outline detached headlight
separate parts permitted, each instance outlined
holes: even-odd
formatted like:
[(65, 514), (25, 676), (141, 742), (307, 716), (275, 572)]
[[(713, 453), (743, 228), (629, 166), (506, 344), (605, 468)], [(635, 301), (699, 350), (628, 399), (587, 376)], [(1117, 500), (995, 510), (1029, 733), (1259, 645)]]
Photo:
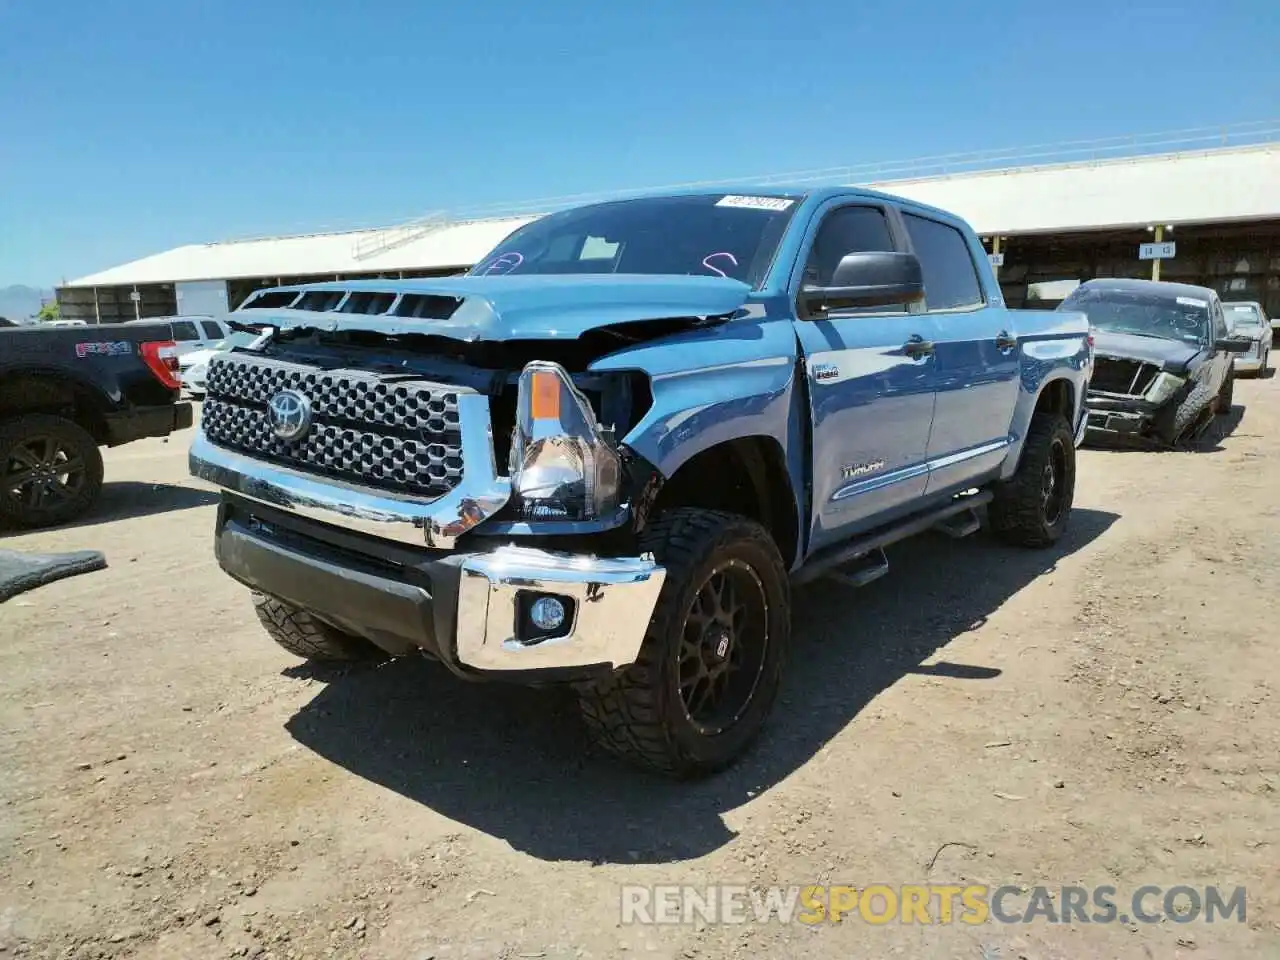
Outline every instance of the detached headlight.
[(619, 456), (606, 437), (589, 404), (559, 364), (537, 360), (525, 366), (519, 381), (516, 423), (511, 450), (510, 467), (514, 505), (525, 520), (590, 520), (607, 513), (617, 507), (620, 469)]
[(1155, 404), (1162, 404), (1176, 394), (1185, 385), (1185, 379), (1166, 372), (1160, 372), (1152, 383), (1145, 395), (1145, 399)]

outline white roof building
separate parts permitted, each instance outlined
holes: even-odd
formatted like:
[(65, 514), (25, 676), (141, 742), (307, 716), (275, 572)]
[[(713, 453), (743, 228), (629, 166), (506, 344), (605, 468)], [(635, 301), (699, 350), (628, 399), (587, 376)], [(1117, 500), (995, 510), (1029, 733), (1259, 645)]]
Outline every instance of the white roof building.
[[(879, 180), (869, 186), (949, 210), (967, 219), (982, 236), (1077, 232), (1163, 224), (1187, 224), (1280, 219), (1280, 142), (1246, 146), (965, 172), (920, 178)], [(533, 215), (452, 222), (438, 215), (390, 228), (187, 245), (79, 278), (63, 286), (67, 290), (260, 278), (391, 273), (400, 271), (443, 272), (468, 268), (515, 229), (537, 217)], [(825, 182), (851, 182), (857, 171), (850, 167), (843, 178), (828, 173)]]
[(98, 287), (254, 277), (393, 272), (403, 270), (430, 270), (469, 267), (518, 227), (535, 218), (523, 217), (451, 223), (430, 219), (391, 228), (242, 240), (187, 245), (73, 280), (67, 287)]
[(1001, 170), (878, 183), (876, 188), (951, 211), (965, 218), (980, 234), (1025, 234), (1139, 227), (1154, 224), (1192, 224), (1280, 218), (1280, 142), (1260, 146)]

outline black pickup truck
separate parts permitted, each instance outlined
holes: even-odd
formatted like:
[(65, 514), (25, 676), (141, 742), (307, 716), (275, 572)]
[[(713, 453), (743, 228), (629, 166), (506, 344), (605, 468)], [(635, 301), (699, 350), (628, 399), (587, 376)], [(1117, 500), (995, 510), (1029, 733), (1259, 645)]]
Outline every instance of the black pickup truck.
[(0, 527), (43, 527), (67, 522), (88, 510), (96, 501), (103, 479), (103, 461), (98, 447), (119, 445), (145, 437), (163, 436), (192, 424), (192, 405), (178, 401), (180, 389), (176, 349), (169, 322), (149, 324), (52, 327), (40, 325), (0, 328)]

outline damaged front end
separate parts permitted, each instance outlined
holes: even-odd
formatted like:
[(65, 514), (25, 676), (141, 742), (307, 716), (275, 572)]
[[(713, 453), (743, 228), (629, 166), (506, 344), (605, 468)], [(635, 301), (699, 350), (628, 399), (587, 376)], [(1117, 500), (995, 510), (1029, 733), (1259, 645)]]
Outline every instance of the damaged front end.
[(1193, 378), (1163, 369), (1160, 365), (1142, 360), (1097, 356), (1088, 392), (1087, 438), (1094, 440), (1135, 441), (1171, 443), (1173, 438), (1167, 435), (1173, 412), (1192, 387)]

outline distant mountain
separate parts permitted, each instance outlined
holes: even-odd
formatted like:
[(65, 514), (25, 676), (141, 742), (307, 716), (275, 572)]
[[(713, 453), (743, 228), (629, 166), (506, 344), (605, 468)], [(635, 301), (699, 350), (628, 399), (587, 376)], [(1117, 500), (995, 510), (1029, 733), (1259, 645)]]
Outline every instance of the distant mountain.
[(39, 311), (43, 301), (53, 299), (54, 291), (19, 285), (13, 285), (6, 287), (0, 287), (0, 316), (16, 321), (21, 321), (32, 317)]

